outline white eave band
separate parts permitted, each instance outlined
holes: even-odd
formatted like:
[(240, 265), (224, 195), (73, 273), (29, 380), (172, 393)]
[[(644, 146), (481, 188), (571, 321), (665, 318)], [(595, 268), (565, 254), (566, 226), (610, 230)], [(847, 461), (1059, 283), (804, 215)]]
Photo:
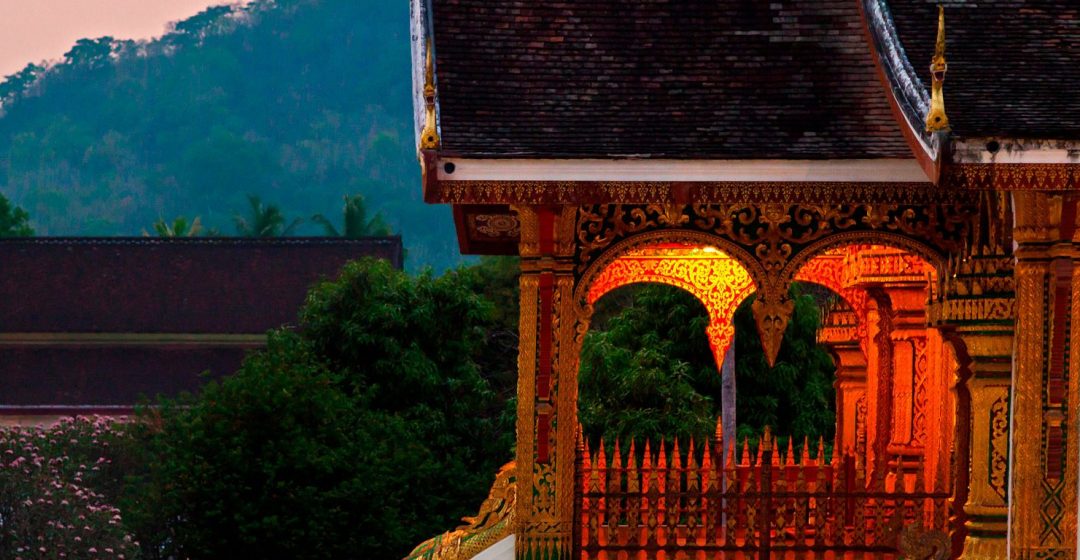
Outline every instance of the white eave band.
[(867, 183), (890, 182), (927, 182), (928, 178), (915, 159), (801, 160), (747, 160), (545, 159), (484, 159), (440, 158), (437, 177), (441, 181), (534, 181), (627, 182), (862, 182)]

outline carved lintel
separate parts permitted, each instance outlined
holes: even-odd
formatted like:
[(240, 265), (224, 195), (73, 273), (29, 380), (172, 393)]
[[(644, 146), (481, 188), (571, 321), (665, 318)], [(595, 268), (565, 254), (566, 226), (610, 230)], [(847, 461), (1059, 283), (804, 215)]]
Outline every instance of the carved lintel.
[(785, 331), (794, 309), (794, 300), (787, 298), (774, 298), (767, 299), (763, 295), (753, 302), (751, 307), (768, 364), (773, 367), (776, 362)]

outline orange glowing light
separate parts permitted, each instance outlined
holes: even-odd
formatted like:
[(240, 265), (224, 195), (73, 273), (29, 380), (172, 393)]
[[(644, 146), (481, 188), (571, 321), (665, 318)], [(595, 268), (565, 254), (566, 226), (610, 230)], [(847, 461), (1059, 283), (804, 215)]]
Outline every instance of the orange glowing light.
[(608, 292), (620, 287), (636, 283), (660, 283), (680, 288), (692, 294), (704, 304), (710, 319), (706, 332), (719, 369), (734, 336), (733, 315), (738, 305), (755, 290), (755, 285), (748, 271), (736, 260), (714, 247), (685, 244), (666, 243), (651, 245), (619, 257), (604, 269), (591, 285), (587, 295), (587, 303), (593, 304)]

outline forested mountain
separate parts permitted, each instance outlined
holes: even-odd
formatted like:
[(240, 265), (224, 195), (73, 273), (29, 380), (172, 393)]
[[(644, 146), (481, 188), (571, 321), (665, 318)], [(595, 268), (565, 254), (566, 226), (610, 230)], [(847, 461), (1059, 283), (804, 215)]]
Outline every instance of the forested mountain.
[(343, 195), (362, 193), (371, 212), (380, 211), (394, 231), (403, 234), (412, 266), (428, 264), (441, 268), (458, 261), (449, 209), (422, 203), (412, 130), (408, 2), (394, 0), (257, 0), (244, 7), (215, 7), (174, 25), (174, 30), (158, 40), (137, 42), (104, 38), (80, 40), (60, 61), (30, 66), (0, 83), (0, 192), (30, 213), (32, 225), (39, 235), (137, 235), (159, 218), (200, 217), (205, 228), (233, 234), (233, 215), (246, 211), (249, 193), (281, 208), (287, 218), (307, 218), (298, 235), (322, 235), (323, 227), (309, 219), (313, 214), (340, 217)]

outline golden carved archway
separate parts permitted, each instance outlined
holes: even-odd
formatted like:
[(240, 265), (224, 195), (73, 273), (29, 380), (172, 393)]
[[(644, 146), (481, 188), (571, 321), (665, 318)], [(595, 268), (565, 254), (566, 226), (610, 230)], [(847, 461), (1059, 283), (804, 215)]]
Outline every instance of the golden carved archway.
[(700, 300), (709, 314), (708, 339), (719, 366), (734, 337), (733, 314), (738, 305), (754, 291), (755, 285), (748, 271), (737, 261), (715, 247), (671, 242), (652, 244), (626, 252), (605, 266), (589, 285), (585, 301), (590, 307), (603, 296), (616, 288), (636, 283), (659, 283), (681, 288)]

